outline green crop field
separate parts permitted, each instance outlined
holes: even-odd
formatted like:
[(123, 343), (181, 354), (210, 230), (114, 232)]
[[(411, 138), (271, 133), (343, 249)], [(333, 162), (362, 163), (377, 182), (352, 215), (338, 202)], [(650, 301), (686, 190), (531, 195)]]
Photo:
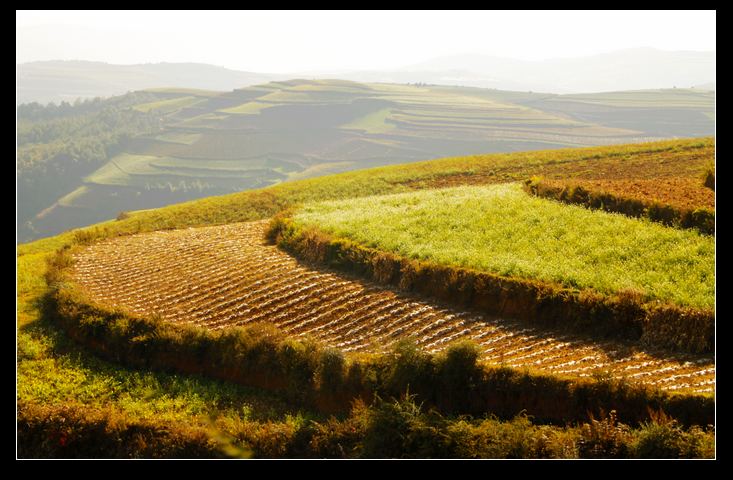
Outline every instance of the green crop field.
[(259, 114), (263, 109), (269, 108), (273, 106), (273, 104), (266, 103), (253, 101), (252, 102), (248, 102), (241, 105), (220, 110), (219, 111), (223, 113), (244, 114), (250, 115)]
[(170, 131), (159, 135), (154, 138), (165, 142), (177, 143), (182, 144), (190, 145), (198, 140), (201, 136), (200, 134), (179, 132), (174, 131)]
[(185, 97), (180, 97), (137, 105), (133, 107), (136, 110), (143, 112), (147, 112), (154, 111), (158, 113), (169, 113), (174, 112), (183, 108), (195, 105), (197, 103), (203, 101), (199, 98), (191, 96), (183, 96)]
[(386, 119), (390, 117), (391, 111), (390, 109), (383, 109), (358, 118), (348, 123), (341, 126), (341, 128), (346, 129), (362, 130), (370, 134), (385, 133), (396, 128), (392, 125), (385, 123)]
[(503, 275), (552, 281), (576, 288), (592, 288), (607, 294), (627, 290), (638, 292), (650, 299), (670, 301), (686, 306), (711, 309), (714, 303), (715, 285), (714, 238), (693, 232), (677, 230), (649, 222), (531, 197), (515, 184), (486, 187), (463, 187), (304, 205), (294, 218), (298, 224), (316, 226), (330, 233), (355, 240), (366, 245), (412, 258), (486, 271)]
[(572, 94), (561, 96), (565, 99), (594, 104), (627, 107), (670, 107), (710, 109), (711, 103), (715, 98), (715, 91), (688, 89), (661, 89), (659, 90), (647, 90), (584, 94)]

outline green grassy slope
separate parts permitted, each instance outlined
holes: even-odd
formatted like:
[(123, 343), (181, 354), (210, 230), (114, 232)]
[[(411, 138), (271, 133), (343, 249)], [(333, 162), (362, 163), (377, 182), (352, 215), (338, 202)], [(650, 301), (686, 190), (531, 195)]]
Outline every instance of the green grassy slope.
[[(108, 163), (69, 182), (62, 194), (46, 200), (36, 213), (47, 209), (46, 213), (21, 226), (21, 240), (30, 239), (116, 216), (122, 210), (152, 208), (184, 200), (273, 185), (287, 180), (375, 166), (456, 155), (635, 142), (670, 136), (710, 135), (713, 131), (713, 98), (684, 91), (636, 92), (632, 95), (604, 94), (593, 98), (507, 92), (472, 88), (358, 83), (334, 80), (294, 80), (244, 88), (224, 93), (182, 89), (148, 89), (139, 103), (129, 106), (134, 112), (156, 117), (159, 126), (153, 134), (128, 139), (111, 154)], [(74, 200), (56, 203), (59, 197), (77, 190)], [(577, 107), (590, 106), (591, 114)], [(43, 197), (43, 190), (30, 196)], [(661, 123), (667, 130), (655, 131)], [(691, 116), (700, 116), (692, 123)]]
[(530, 196), (517, 184), (486, 187), (465, 187), (310, 204), (303, 207), (293, 217), (297, 224), (315, 226), (335, 235), (352, 239), (365, 245), (415, 259), (428, 260), (444, 265), (476, 269), (502, 275), (553, 281), (574, 288), (591, 288), (604, 293), (634, 291), (651, 300), (672, 301), (684, 306), (712, 308), (715, 298), (714, 239), (696, 232), (684, 231), (626, 217), (559, 203)]

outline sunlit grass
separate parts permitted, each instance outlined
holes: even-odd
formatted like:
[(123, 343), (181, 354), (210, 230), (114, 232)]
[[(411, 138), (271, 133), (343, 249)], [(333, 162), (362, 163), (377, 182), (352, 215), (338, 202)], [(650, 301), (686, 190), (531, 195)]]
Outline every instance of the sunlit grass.
[(700, 308), (713, 308), (715, 286), (714, 259), (714, 239), (694, 232), (670, 228), (620, 215), (590, 210), (529, 196), (516, 184), (485, 187), (465, 187), (327, 202), (304, 206), (295, 216), (296, 223), (315, 225), (338, 236), (344, 236), (364, 244), (417, 259), (429, 260), (442, 264), (471, 268), (504, 275), (558, 282), (574, 288), (591, 288), (608, 294), (630, 290), (641, 293), (649, 298)]
[(25, 247), (19, 248), (18, 267), (17, 391), (17, 401), (50, 405), (61, 405), (72, 400), (93, 407), (114, 406), (136, 418), (151, 418), (168, 421), (205, 421), (211, 416), (225, 416), (243, 420), (282, 419), (294, 413), (292, 409), (276, 396), (257, 390), (202, 378), (136, 370), (119, 367), (87, 353), (72, 342), (49, 321), (42, 316), (41, 302), (47, 288), (43, 275), (47, 259), (60, 242), (45, 240), (48, 249), (37, 251)]
[[(273, 438), (272, 443), (282, 447), (281, 432), (293, 431), (314, 413), (285, 405), (281, 398), (264, 392), (192, 376), (149, 372), (126, 368), (97, 358), (70, 340), (47, 319), (41, 318), (40, 303), (48, 288), (43, 278), (47, 259), (59, 248), (71, 242), (75, 234), (71, 232), (21, 245), (17, 248), (17, 400), (26, 404), (58, 406), (68, 404), (81, 405), (85, 408), (110, 407), (131, 418), (157, 419), (188, 425), (206, 424), (213, 416), (223, 430), (235, 434), (243, 429), (254, 432), (248, 438), (258, 438), (266, 434)], [(691, 139), (636, 145), (626, 145), (600, 148), (472, 156), (388, 167), (282, 184), (271, 188), (203, 199), (158, 209), (134, 212), (126, 220), (105, 222), (85, 229), (98, 232), (104, 236), (121, 235), (164, 228), (181, 228), (262, 219), (298, 203), (402, 192), (429, 187), (437, 180), (458, 176), (491, 174), (491, 181), (499, 182), (536, 174), (542, 166), (562, 162), (571, 162), (580, 169), (625, 156), (651, 152), (660, 158), (704, 151), (713, 155), (714, 139)], [(350, 436), (353, 430), (347, 422), (344, 427)], [(571, 453), (562, 452), (561, 456), (575, 456)]]

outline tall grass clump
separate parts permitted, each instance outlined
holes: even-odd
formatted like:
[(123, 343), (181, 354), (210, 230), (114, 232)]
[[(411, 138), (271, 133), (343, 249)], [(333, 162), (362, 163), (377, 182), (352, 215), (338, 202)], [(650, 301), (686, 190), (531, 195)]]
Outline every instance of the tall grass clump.
[(706, 168), (703, 174), (703, 185), (708, 188), (714, 191), (715, 189), (715, 166), (711, 165)]

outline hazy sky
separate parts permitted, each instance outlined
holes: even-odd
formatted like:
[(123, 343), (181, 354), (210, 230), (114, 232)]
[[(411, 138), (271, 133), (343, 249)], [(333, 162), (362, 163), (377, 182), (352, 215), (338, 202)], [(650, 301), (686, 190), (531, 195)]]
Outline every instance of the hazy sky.
[(160, 11), (17, 11), (17, 62), (59, 59), (93, 60), (121, 64), (160, 62), (201, 62), (242, 70), (277, 73), (323, 70), (382, 69), (406, 66), (439, 56), (465, 53), (482, 54), (530, 60), (579, 56), (644, 46), (667, 50), (715, 51), (716, 47), (716, 11), (594, 11), (582, 12), (458, 11), (454, 12), (374, 11), (311, 12), (245, 11), (178, 12)]

